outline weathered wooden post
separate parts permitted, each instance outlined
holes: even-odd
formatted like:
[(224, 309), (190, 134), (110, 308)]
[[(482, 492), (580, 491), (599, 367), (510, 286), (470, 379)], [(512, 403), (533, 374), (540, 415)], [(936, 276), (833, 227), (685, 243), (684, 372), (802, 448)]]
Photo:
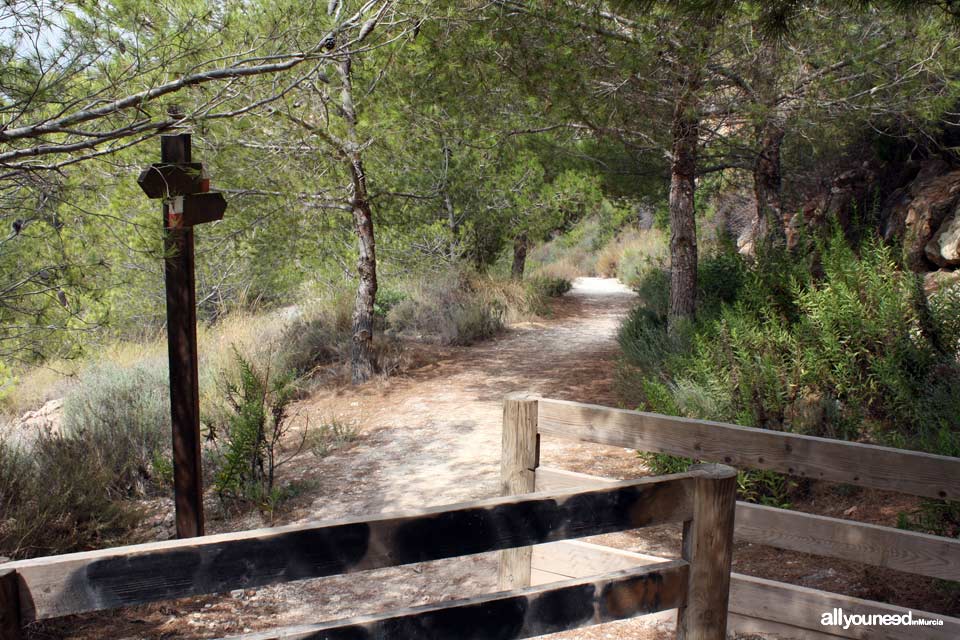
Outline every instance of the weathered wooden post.
[(0, 569), (0, 640), (22, 640), (22, 624), (20, 612), (19, 589), (16, 570)]
[(690, 469), (701, 473), (695, 480), (693, 519), (684, 523), (682, 550), (682, 557), (690, 563), (687, 602), (685, 607), (679, 609), (677, 636), (679, 640), (725, 640), (726, 634), (736, 495), (736, 470), (726, 465), (714, 464), (697, 464)]
[(208, 192), (209, 186), (202, 165), (191, 162), (191, 134), (161, 135), (161, 162), (150, 166), (139, 175), (138, 182), (149, 198), (163, 198), (163, 209), (169, 372), (171, 404), (174, 481), (177, 537), (182, 538), (204, 535), (203, 497), (200, 438), (198, 365), (193, 225), (221, 219), (227, 204), (221, 194)]
[[(501, 495), (506, 496), (530, 493), (535, 490), (535, 470), (538, 464), (539, 452), (539, 440), (537, 428), (538, 410), (538, 398), (523, 392), (505, 396), (503, 410), (501, 472)], [(498, 584), (501, 591), (529, 586), (531, 580), (532, 546), (500, 551)]]

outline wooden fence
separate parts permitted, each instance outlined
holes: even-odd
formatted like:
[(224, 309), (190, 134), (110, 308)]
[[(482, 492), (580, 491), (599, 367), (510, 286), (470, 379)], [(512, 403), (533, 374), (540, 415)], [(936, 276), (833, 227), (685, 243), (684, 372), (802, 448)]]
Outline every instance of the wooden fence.
[(736, 479), (736, 471), (723, 465), (704, 465), (687, 473), (535, 495), (502, 497), (384, 517), (264, 529), (25, 560), (0, 565), (0, 640), (21, 639), (23, 626), (34, 621), (125, 606), (481, 553), (675, 522), (689, 522), (683, 559), (629, 567), (593, 576), (361, 618), (283, 628), (244, 636), (248, 639), (297, 638), (410, 640), (458, 640), (464, 637), (509, 639), (531, 637), (679, 607), (683, 639), (721, 640), (728, 596)]
[[(613, 480), (538, 466), (540, 437), (555, 437), (680, 456), (749, 468), (768, 469), (792, 475), (935, 498), (960, 500), (960, 459), (849, 442), (547, 399), (519, 394), (505, 400), (502, 465), (503, 495), (540, 491), (604, 486)], [(946, 580), (960, 580), (960, 540), (745, 503), (736, 502), (735, 540), (858, 562)], [(903, 638), (960, 639), (960, 619), (914, 611), (913, 617), (944, 621), (942, 626), (837, 627), (820, 625), (821, 615), (839, 607), (847, 614), (904, 615), (904, 608), (732, 573), (728, 628), (730, 632), (773, 634), (777, 638)], [(578, 542), (568, 542), (502, 553), (500, 581), (512, 588), (575, 576), (585, 571), (619, 569), (663, 561), (659, 558)]]

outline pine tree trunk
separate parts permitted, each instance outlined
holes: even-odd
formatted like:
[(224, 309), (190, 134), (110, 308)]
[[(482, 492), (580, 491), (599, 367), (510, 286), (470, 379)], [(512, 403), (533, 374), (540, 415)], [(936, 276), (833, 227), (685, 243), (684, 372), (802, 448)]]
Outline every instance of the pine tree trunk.
[(781, 146), (785, 133), (783, 127), (775, 121), (765, 123), (759, 134), (759, 151), (755, 162), (753, 175), (756, 204), (756, 225), (754, 237), (755, 247), (763, 247), (767, 249), (784, 246), (786, 242), (785, 223), (782, 201)]
[(351, 375), (353, 384), (362, 383), (370, 379), (375, 372), (373, 348), (372, 350), (374, 309), (377, 288), (376, 257), (373, 218), (363, 162), (356, 128), (357, 118), (352, 95), (351, 58), (347, 57), (340, 62), (338, 69), (342, 83), (341, 92), (341, 107), (348, 131), (348, 138), (341, 152), (348, 162), (352, 188), (351, 205), (358, 242), (358, 259), (357, 264), (359, 279), (352, 318)]
[(351, 375), (353, 384), (363, 383), (374, 375), (374, 355), (372, 350), (374, 306), (378, 284), (377, 280), (374, 230), (372, 212), (366, 191), (363, 165), (358, 153), (350, 167), (354, 183), (353, 214), (355, 229), (359, 241), (358, 266), (359, 280), (352, 319)]
[(524, 272), (528, 245), (528, 237), (526, 233), (522, 233), (514, 239), (513, 260), (511, 272), (513, 280), (522, 280)]
[(755, 97), (764, 107), (764, 116), (757, 126), (757, 155), (754, 165), (753, 174), (756, 205), (753, 234), (754, 248), (768, 250), (786, 244), (786, 229), (783, 215), (781, 167), (781, 147), (785, 132), (785, 119), (778, 109), (778, 95), (777, 84), (781, 53), (780, 44), (774, 39), (764, 39), (758, 48), (754, 79)]
[(699, 119), (690, 113), (689, 93), (687, 99), (678, 100), (673, 117), (672, 134), (673, 139), (669, 207), (671, 235), (670, 243), (671, 277), (668, 318), (668, 326), (672, 332), (679, 321), (692, 319), (696, 308), (697, 278), (697, 250), (694, 195), (699, 127)]
[(450, 194), (444, 191), (443, 196), (444, 205), (447, 215), (447, 221), (449, 233), (449, 259), (452, 261), (458, 257), (459, 251), (459, 226), (457, 222), (455, 211)]

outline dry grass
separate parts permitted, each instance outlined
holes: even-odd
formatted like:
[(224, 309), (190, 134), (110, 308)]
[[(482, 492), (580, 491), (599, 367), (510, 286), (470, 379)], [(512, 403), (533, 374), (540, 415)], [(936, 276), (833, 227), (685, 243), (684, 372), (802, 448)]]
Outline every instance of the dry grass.
[(647, 264), (663, 264), (667, 258), (667, 241), (664, 233), (656, 229), (645, 230), (627, 229), (616, 236), (603, 247), (597, 256), (596, 267), (597, 273), (605, 277), (616, 277), (628, 284), (635, 278), (638, 269)]
[(558, 262), (543, 265), (537, 268), (531, 273), (531, 277), (535, 278), (539, 277), (556, 278), (572, 281), (584, 275), (589, 275), (582, 272), (581, 268), (573, 261), (565, 259)]

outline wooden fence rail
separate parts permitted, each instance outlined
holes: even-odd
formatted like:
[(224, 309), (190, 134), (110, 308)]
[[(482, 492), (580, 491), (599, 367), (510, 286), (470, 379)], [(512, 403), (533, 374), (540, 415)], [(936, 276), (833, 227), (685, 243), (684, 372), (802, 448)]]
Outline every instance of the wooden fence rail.
[[(43, 619), (143, 603), (455, 557), (632, 529), (669, 522), (700, 521), (704, 526), (693, 525), (692, 551), (684, 561), (538, 590), (513, 592), (493, 597), (318, 627), (326, 638), (405, 637), (453, 640), (460, 637), (444, 624), (452, 620), (470, 621), (486, 612), (510, 609), (515, 614), (510, 627), (517, 635), (497, 635), (502, 638), (527, 637), (552, 624), (581, 626), (599, 620), (636, 615), (660, 608), (680, 607), (689, 612), (690, 638), (721, 638), (704, 630), (709, 622), (703, 610), (728, 596), (730, 534), (718, 540), (715, 531), (732, 530), (735, 470), (716, 465), (682, 474), (613, 483), (597, 488), (497, 498), (376, 518), (272, 528), (41, 558), (0, 564), (0, 621), (0, 640), (18, 639), (21, 625)], [(563, 601), (577, 606), (581, 615), (563, 619)], [(410, 628), (423, 628), (426, 635), (403, 635)]]
[[(783, 549), (860, 562), (866, 564), (947, 580), (960, 581), (960, 540), (893, 528), (752, 504), (737, 501), (734, 540), (770, 546)], [(536, 471), (535, 484), (537, 491), (553, 491), (605, 486), (615, 480), (540, 466)]]
[(537, 425), (540, 434), (659, 453), (665, 453), (746, 468), (769, 469), (796, 476), (845, 483), (932, 498), (960, 500), (960, 459), (930, 454), (706, 421), (681, 418), (557, 400), (539, 399)]
[(534, 637), (637, 616), (683, 606), (687, 598), (688, 565), (680, 560), (630, 569), (586, 579), (571, 580), (544, 587), (535, 587), (388, 613), (314, 625), (304, 625), (239, 636), (234, 640), (304, 640), (321, 638), (325, 640), (406, 640), (428, 638), (445, 638), (459, 640), (466, 638), (492, 638), (508, 640)]
[[(505, 410), (503, 449), (504, 472), (518, 473), (517, 461), (538, 461), (526, 469), (530, 477), (522, 487), (526, 491), (561, 490), (604, 486), (613, 480), (539, 466), (539, 442), (544, 435), (733, 464), (741, 467), (770, 469), (785, 473), (929, 497), (953, 499), (960, 497), (960, 459), (902, 450), (584, 404), (525, 396), (508, 396), (506, 405), (523, 400), (531, 417), (521, 425)], [(960, 540), (839, 519), (737, 502), (734, 539), (779, 548), (854, 561), (947, 580), (960, 580)], [(732, 573), (730, 613), (739, 632), (775, 632), (786, 638), (874, 637), (876, 629), (827, 630), (819, 624), (821, 614), (839, 606), (858, 613), (905, 614), (907, 609)], [(584, 543), (560, 543), (546, 547), (527, 568), (513, 568), (513, 575), (537, 577), (538, 581), (577, 576), (585, 564), (595, 570), (613, 570), (663, 560)], [(924, 638), (960, 638), (960, 619), (915, 611), (916, 616), (942, 620), (943, 626), (923, 628)], [(885, 628), (883, 637), (898, 638), (916, 637), (915, 627)], [(523, 559), (525, 550), (514, 549), (511, 557)], [(516, 451), (517, 444), (537, 450)], [(523, 438), (506, 432), (525, 431)]]

